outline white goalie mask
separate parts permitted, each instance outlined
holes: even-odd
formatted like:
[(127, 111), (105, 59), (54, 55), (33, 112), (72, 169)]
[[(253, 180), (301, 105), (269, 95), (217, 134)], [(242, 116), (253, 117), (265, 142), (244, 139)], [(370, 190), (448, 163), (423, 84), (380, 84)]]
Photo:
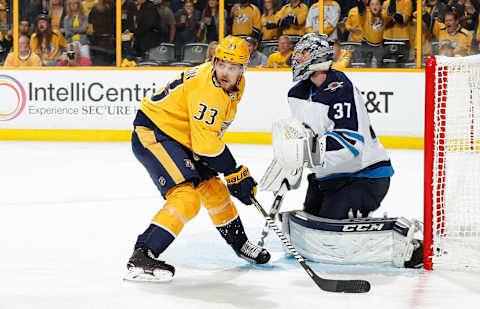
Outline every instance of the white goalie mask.
[[(303, 36), (297, 43), (293, 52), (292, 63), (293, 81), (307, 80), (315, 71), (325, 71), (329, 70), (333, 60), (333, 55), (334, 53), (333, 48), (327, 40), (327, 36), (324, 34), (310, 33)], [(310, 52), (310, 59), (299, 63), (296, 56), (299, 52), (302, 56), (306, 51)]]

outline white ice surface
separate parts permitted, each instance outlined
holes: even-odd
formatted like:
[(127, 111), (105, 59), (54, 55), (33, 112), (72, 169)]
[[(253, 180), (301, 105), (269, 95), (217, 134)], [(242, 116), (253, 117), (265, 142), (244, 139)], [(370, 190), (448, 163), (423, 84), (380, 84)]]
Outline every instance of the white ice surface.
[[(388, 265), (340, 266), (310, 263), (311, 267), (321, 276), (332, 278), (368, 279), (373, 287), (369, 293), (360, 295), (328, 293), (318, 289), (294, 259), (285, 257), (279, 241), (272, 234), (267, 240), (267, 246), (273, 254), (273, 260), (266, 266), (252, 266), (237, 258), (220, 238), (204, 210), (186, 226), (178, 238), (165, 253), (164, 258), (176, 266), (177, 272), (173, 281), (166, 284), (139, 284), (124, 282), (122, 278), (137, 235), (143, 232), (163, 202), (146, 172), (133, 156), (128, 143), (0, 142), (0, 308), (296, 308), (473, 308), (480, 308), (480, 274), (452, 272), (428, 272), (421, 270), (401, 270)], [(422, 218), (423, 152), (389, 150), (396, 173), (392, 180), (391, 189), (377, 215), (403, 216), (407, 218)], [(267, 146), (230, 145), (238, 162), (249, 167), (255, 178), (260, 179), (271, 158), (271, 149)], [(254, 208), (236, 203), (250, 238), (257, 241), (264, 220)], [(301, 208), (306, 187), (305, 180), (298, 191), (288, 193), (282, 210)], [(257, 197), (268, 211), (272, 200), (272, 194), (260, 192)]]

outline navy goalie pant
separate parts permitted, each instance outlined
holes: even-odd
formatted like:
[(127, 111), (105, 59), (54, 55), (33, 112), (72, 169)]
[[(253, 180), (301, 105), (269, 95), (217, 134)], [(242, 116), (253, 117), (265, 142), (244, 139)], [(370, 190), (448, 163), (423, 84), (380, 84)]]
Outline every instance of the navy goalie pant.
[(315, 179), (314, 174), (310, 174), (308, 177), (309, 184), (304, 205), (304, 211), (313, 215), (325, 218), (334, 219), (347, 219), (349, 211), (351, 208), (355, 217), (359, 210), (364, 218), (372, 211), (377, 210), (388, 191), (390, 183), (390, 177), (378, 178), (367, 178), (345, 177), (331, 179), (320, 181)]

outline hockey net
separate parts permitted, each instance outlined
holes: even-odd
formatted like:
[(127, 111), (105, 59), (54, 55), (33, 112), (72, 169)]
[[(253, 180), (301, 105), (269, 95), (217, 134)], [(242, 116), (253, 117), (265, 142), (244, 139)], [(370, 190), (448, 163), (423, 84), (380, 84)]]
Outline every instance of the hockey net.
[(432, 57), (428, 59), (426, 69), (425, 141), (425, 155), (424, 230), (424, 263), (426, 269), (449, 269), (457, 270), (466, 269), (480, 271), (480, 55), (459, 58), (449, 57)]

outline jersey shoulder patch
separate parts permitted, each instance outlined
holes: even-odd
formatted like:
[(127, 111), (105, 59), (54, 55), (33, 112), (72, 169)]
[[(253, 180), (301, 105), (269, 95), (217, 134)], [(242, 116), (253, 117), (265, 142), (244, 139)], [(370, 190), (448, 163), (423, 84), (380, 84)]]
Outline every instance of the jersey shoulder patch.
[(328, 91), (333, 92), (340, 88), (342, 88), (344, 83), (343, 81), (333, 81), (328, 84), (326, 88), (322, 89), (325, 91)]

